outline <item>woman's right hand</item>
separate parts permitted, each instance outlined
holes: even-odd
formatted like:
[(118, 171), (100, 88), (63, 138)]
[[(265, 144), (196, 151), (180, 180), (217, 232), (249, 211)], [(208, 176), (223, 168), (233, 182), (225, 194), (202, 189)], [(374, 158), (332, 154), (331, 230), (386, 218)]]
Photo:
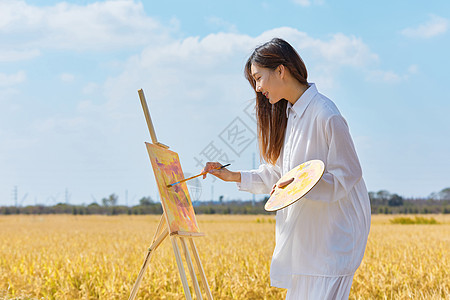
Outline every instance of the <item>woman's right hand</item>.
[(205, 179), (208, 172), (209, 173), (225, 181), (241, 182), (240, 181), (241, 179), (240, 172), (232, 172), (225, 168), (219, 169), (219, 168), (223, 165), (218, 162), (207, 162), (205, 166), (202, 170), (201, 173), (206, 173), (202, 175), (204, 180)]
[(275, 192), (276, 184), (274, 184), (270, 193), (270, 196)]

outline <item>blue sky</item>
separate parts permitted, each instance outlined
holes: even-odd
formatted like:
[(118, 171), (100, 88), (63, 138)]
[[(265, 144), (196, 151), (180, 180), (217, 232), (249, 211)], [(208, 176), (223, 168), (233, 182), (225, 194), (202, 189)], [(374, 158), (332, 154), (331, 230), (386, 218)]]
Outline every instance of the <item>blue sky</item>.
[[(139, 87), (144, 89), (159, 140), (178, 152), (185, 174), (197, 174), (201, 169), (198, 162), (209, 158), (232, 163), (231, 170), (250, 169), (259, 162), (254, 134), (256, 128), (251, 109), (253, 93), (243, 75), (243, 64), (254, 47), (276, 36), (284, 38), (296, 48), (307, 65), (310, 82), (315, 82), (319, 90), (335, 102), (348, 122), (364, 172), (364, 178), (370, 191), (386, 190), (408, 197), (423, 197), (450, 186), (449, 92), (450, 6), (448, 1), (419, 2), (399, 1), (370, 2), (313, 0), (281, 1), (113, 1), (10, 1), (0, 0), (0, 205), (14, 205), (16, 186), (18, 204), (92, 203), (115, 192), (119, 197), (119, 203), (133, 205), (143, 196), (158, 198), (152, 171), (144, 143), (150, 139), (137, 94)], [(189, 183), (193, 199), (251, 199), (250, 194), (237, 191), (236, 185), (209, 178)]]

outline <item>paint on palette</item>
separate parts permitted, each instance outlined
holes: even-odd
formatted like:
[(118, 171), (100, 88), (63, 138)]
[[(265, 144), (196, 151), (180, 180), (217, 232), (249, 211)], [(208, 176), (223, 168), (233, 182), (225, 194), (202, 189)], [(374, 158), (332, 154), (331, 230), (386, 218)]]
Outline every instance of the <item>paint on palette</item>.
[(168, 219), (169, 229), (169, 233), (185, 232), (194, 233), (198, 233), (199, 229), (186, 183), (184, 182), (168, 188), (167, 184), (184, 179), (184, 175), (181, 166), (177, 153), (149, 143), (146, 143), (147, 148), (152, 165), (161, 198), (162, 205)]
[[(265, 209), (268, 211), (276, 211), (286, 207), (296, 202), (312, 189), (315, 186), (322, 176), (324, 172), (324, 163), (319, 160), (312, 160), (299, 165), (292, 169), (280, 178), (276, 184), (275, 190), (265, 205)], [(289, 180), (289, 179), (294, 178), (293, 182), (283, 188), (279, 188), (278, 185), (282, 182)]]

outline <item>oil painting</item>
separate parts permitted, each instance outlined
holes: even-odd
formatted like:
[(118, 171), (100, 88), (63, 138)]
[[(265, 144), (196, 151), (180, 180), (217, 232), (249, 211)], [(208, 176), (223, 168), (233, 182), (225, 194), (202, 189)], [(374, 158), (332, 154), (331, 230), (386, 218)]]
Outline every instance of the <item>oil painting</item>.
[(167, 187), (167, 185), (178, 181), (184, 179), (184, 175), (180, 163), (178, 154), (172, 151), (150, 143), (146, 143), (148, 152), (154, 172), (160, 195), (163, 208), (168, 220), (169, 230), (170, 234), (200, 233), (187, 186), (185, 182), (177, 184), (171, 187)]

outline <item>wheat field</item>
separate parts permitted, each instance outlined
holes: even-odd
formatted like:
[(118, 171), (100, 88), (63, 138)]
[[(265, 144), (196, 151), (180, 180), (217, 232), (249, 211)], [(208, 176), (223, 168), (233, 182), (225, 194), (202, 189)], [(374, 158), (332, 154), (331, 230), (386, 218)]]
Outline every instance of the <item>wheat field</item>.
[[(123, 216), (22, 215), (18, 216), (0, 216), (0, 299), (127, 299), (134, 283), (159, 221), (159, 216)], [(372, 219), (372, 226), (364, 259), (354, 278), (350, 299), (450, 299), (450, 215), (433, 215), (440, 225), (402, 225), (389, 223), (393, 216), (375, 215)], [(214, 299), (284, 299), (286, 290), (270, 287), (269, 269), (274, 243), (274, 218), (270, 216), (234, 216), (198, 215), (200, 229), (207, 235), (196, 239), (196, 243), (210, 287)], [(185, 299), (171, 244), (167, 239), (155, 252), (140, 286), (137, 299)]]

